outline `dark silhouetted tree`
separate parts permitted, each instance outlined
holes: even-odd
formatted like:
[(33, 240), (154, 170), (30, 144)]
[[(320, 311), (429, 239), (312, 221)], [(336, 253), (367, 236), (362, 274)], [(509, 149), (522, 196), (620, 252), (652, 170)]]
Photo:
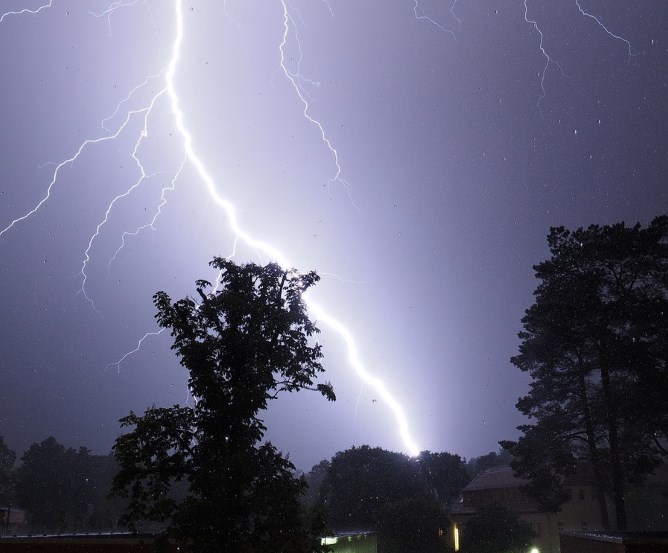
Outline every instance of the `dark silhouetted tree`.
[(471, 480), (490, 468), (509, 465), (513, 459), (513, 457), (507, 450), (501, 449), (497, 452), (490, 452), (487, 454), (477, 457), (473, 457), (467, 460), (466, 464), (466, 468)]
[[(114, 491), (130, 499), (124, 520), (134, 529), (143, 519), (167, 523), (169, 536), (199, 552), (251, 551), (299, 551), (312, 548), (298, 501), (306, 483), (294, 476), (294, 466), (269, 443), (261, 443), (266, 429), (260, 416), (269, 402), (281, 393), (313, 388), (332, 401), (335, 397), (330, 384), (313, 384), (321, 371), (321, 348), (312, 338), (319, 331), (309, 319), (301, 295), (319, 279), (315, 273), (300, 274), (275, 265), (238, 264), (216, 257), (210, 265), (219, 271), (219, 286), (213, 291), (209, 282), (197, 281), (197, 299), (187, 298), (175, 302), (163, 291), (154, 296), (159, 326), (170, 329), (181, 364), (189, 371), (189, 388), (196, 399), (193, 406), (148, 409), (142, 417), (132, 413), (120, 422), (133, 430), (117, 439), (114, 450), (120, 469), (114, 481)], [(187, 496), (179, 499), (169, 494), (175, 482), (188, 482)]]
[(590, 463), (603, 523), (607, 522), (604, 492), (608, 481), (612, 482), (617, 528), (625, 529), (624, 481), (639, 481), (663, 461), (667, 453), (663, 446), (668, 435), (668, 396), (665, 391), (668, 380), (668, 216), (656, 217), (645, 229), (639, 224), (627, 228), (623, 223), (607, 226), (592, 226), (572, 232), (562, 227), (552, 228), (548, 237), (551, 258), (534, 267), (541, 282), (535, 292), (535, 303), (527, 310), (522, 322), (520, 353), (512, 359), (513, 364), (532, 377), (530, 393), (517, 402), (519, 411), (535, 420), (535, 424), (519, 427), (523, 434), (518, 442), (502, 442), (517, 458), (512, 465), (517, 472), (534, 480), (533, 492), (553, 505), (559, 502), (562, 477), (585, 460)]
[(322, 460), (311, 468), (311, 470), (304, 476), (307, 484), (308, 488), (303, 497), (303, 503), (308, 507), (312, 507), (322, 503), (322, 485), (327, 475), (331, 463), (327, 460)]
[(448, 504), (459, 496), (463, 488), (469, 483), (471, 479), (466, 469), (465, 464), (461, 457), (455, 454), (451, 454), (446, 452), (434, 453), (427, 451), (423, 451), (419, 456), (418, 460), (422, 475), (429, 487), (435, 494), (439, 501), (445, 504)]
[(118, 523), (125, 509), (126, 500), (116, 497), (110, 497), (113, 479), (118, 471), (118, 465), (112, 453), (105, 455), (90, 455), (91, 464), (90, 479), (94, 493), (91, 510), (87, 520), (88, 529), (95, 531), (116, 531), (124, 528), (120, 527)]
[(78, 531), (86, 529), (88, 517), (96, 492), (91, 480), (92, 468), (91, 457), (88, 450), (82, 447), (77, 450), (63, 446), (52, 436), (39, 443), (32, 444), (22, 456), (22, 464), (16, 471), (16, 502), (27, 511), (28, 522), (32, 528), (51, 532), (62, 531)]
[(426, 482), (422, 476), (417, 461), (402, 454), (371, 447), (365, 445), (337, 453), (332, 459), (328, 472), (323, 484), (323, 499), (330, 526), (336, 530), (371, 530), (376, 528), (378, 511), (382, 506), (406, 499), (417, 497), (427, 498), (431, 496)]
[(444, 537), (449, 524), (445, 511), (441, 503), (432, 497), (412, 497), (382, 506), (378, 512), (378, 530), (379, 550), (388, 553), (442, 553), (448, 551)]
[(530, 524), (519, 519), (517, 514), (498, 504), (491, 504), (465, 522), (461, 538), (461, 550), (470, 553), (525, 553), (529, 550), (535, 535)]
[(15, 462), (16, 456), (15, 452), (8, 447), (4, 441), (4, 437), (0, 435), (0, 505), (5, 506), (11, 502), (13, 493), (12, 471)]

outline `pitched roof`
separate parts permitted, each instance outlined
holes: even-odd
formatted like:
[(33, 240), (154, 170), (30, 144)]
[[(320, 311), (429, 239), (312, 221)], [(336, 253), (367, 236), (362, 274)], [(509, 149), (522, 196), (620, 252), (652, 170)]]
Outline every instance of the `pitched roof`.
[(488, 489), (517, 488), (526, 485), (528, 480), (521, 478), (515, 477), (512, 468), (506, 465), (488, 469), (479, 475), (463, 489), (464, 492), (468, 491)]

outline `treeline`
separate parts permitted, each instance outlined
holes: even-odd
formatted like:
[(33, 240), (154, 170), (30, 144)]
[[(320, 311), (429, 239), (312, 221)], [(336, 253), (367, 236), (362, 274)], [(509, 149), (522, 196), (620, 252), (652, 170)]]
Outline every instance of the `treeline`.
[(365, 502), (363, 520), (373, 520), (374, 500), (364, 498), (365, 490), (383, 489), (383, 495), (379, 495), (376, 504), (390, 503), (395, 498), (401, 499), (410, 495), (413, 491), (426, 492), (444, 504), (448, 504), (459, 496), (463, 488), (478, 475), (490, 468), (510, 464), (513, 457), (504, 449), (466, 460), (459, 455), (446, 452), (438, 453), (423, 451), (418, 458), (410, 458), (403, 454), (363, 445), (337, 453), (331, 460), (322, 460), (304, 476), (309, 486), (304, 496), (304, 503), (309, 506), (325, 504), (335, 525), (346, 522), (336, 512), (336, 506), (332, 507), (332, 494), (354, 494), (341, 501), (343, 511), (350, 508), (346, 504)]
[(125, 501), (109, 498), (112, 480), (117, 471), (117, 463), (112, 455), (93, 455), (86, 447), (67, 448), (51, 436), (39, 443), (34, 443), (24, 452), (18, 465), (15, 452), (10, 449), (0, 436), (0, 507), (12, 506), (26, 511), (27, 525), (21, 532), (40, 533), (58, 533), (119, 530), (118, 521), (125, 506)]
[[(467, 460), (455, 454), (423, 451), (418, 458), (410, 458), (403, 454), (363, 445), (339, 452), (330, 460), (323, 460), (302, 477), (308, 486), (302, 499), (304, 512), (321, 518), (323, 527), (336, 531), (353, 530), (375, 530), (400, 549), (404, 540), (422, 539), (423, 551), (436, 550), (440, 543), (435, 540), (439, 529), (446, 529), (447, 523), (444, 507), (458, 497), (465, 486), (478, 474), (489, 468), (510, 463), (511, 456), (503, 450)], [(94, 455), (85, 447), (73, 448), (65, 446), (52, 437), (31, 445), (22, 455), (19, 464), (16, 455), (0, 436), (0, 507), (12, 506), (25, 510), (27, 518), (27, 533), (53, 533), (122, 530), (119, 521), (126, 505), (126, 500), (110, 496), (113, 478), (118, 473), (118, 465), (113, 455)]]
[[(500, 452), (467, 462), (453, 454), (424, 452), (416, 459), (368, 446), (349, 449), (315, 466), (305, 480), (296, 477), (292, 462), (265, 439), (264, 412), (277, 395), (309, 389), (329, 400), (336, 399), (331, 383), (320, 381), (322, 350), (315, 338), (319, 330), (309, 318), (302, 295), (319, 280), (314, 272), (302, 274), (275, 265), (238, 264), (216, 257), (210, 264), (219, 274), (215, 288), (207, 280), (196, 280), (196, 301), (190, 296), (174, 302), (164, 291), (154, 296), (159, 326), (170, 329), (177, 355), (188, 372), (190, 389), (197, 404), (149, 409), (142, 415), (132, 413), (120, 420), (125, 432), (114, 444), (114, 458), (94, 456), (86, 449), (67, 449), (51, 437), (25, 451), (20, 468), (13, 468), (16, 456), (0, 441), (0, 501), (26, 508), (31, 528), (57, 532), (114, 528), (119, 513), (129, 528), (146, 528), (146, 523), (163, 525), (167, 537), (188, 548), (206, 553), (239, 550), (309, 552), (317, 550), (324, 529), (377, 530), (385, 551), (437, 551), (444, 545), (437, 532), (447, 525), (444, 509), (471, 479), (488, 467), (510, 462), (516, 473), (531, 481), (526, 490), (544, 510), (557, 510), (566, 498), (566, 478), (585, 466), (597, 495), (604, 526), (610, 526), (605, 497), (612, 487), (617, 529), (626, 527), (624, 485), (640, 481), (668, 459), (668, 217), (660, 216), (645, 228), (621, 224), (570, 231), (561, 227), (551, 229), (548, 241), (552, 257), (534, 267), (540, 284), (522, 322), (521, 346), (512, 362), (531, 377), (530, 391), (516, 405), (533, 423), (520, 426), (519, 440), (501, 442), (514, 458)], [(479, 512), (481, 528), (502, 517)], [(125, 506), (106, 499), (111, 490)], [(308, 512), (298, 501), (305, 498)]]
[(388, 553), (411, 551), (433, 552), (444, 551), (446, 544), (443, 538), (450, 530), (446, 510), (448, 504), (457, 500), (465, 486), (477, 475), (491, 467), (508, 464), (512, 457), (506, 452), (492, 453), (466, 461), (458, 455), (445, 452), (436, 453), (424, 451), (416, 458), (378, 448), (374, 448), (364, 445), (337, 453), (330, 461), (324, 460), (313, 467), (305, 477), (309, 487), (304, 498), (306, 508), (322, 518), (330, 531), (377, 531), (380, 549)]

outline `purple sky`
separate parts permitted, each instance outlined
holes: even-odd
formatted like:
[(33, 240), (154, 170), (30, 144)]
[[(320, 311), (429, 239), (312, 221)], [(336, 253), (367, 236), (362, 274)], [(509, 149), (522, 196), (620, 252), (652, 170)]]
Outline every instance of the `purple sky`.
[[(546, 256), (548, 227), (646, 221), (668, 210), (668, 41), (668, 11), (663, 0), (628, 2), (576, 1), (422, 1), (213, 0), (186, 2), (183, 7), (183, 43), (173, 82), (196, 155), (202, 161), (218, 194), (235, 205), (240, 226), (255, 238), (271, 243), (301, 270), (316, 269), (322, 276), (313, 297), (352, 331), (364, 366), (383, 381), (405, 412), (419, 448), (475, 456), (497, 449), (497, 440), (516, 437), (515, 426), (524, 422), (513, 406), (528, 382), (508, 361), (516, 352), (521, 317), (536, 284), (531, 267)], [(42, 11), (40, 0), (5, 0), (0, 4), (1, 122), (0, 231), (34, 208), (45, 197), (56, 168), (90, 139), (75, 161), (60, 166), (47, 203), (0, 235), (2, 334), (0, 354), (0, 432), (17, 451), (52, 434), (63, 443), (107, 453), (119, 431), (117, 420), (130, 411), (187, 401), (186, 375), (169, 348), (169, 336), (148, 337), (139, 351), (113, 366), (145, 333), (157, 331), (151, 296), (163, 288), (176, 298), (192, 292), (195, 278), (214, 278), (206, 265), (214, 255), (230, 255), (235, 243), (227, 212), (215, 203), (194, 162), (184, 160), (184, 143), (164, 88), (176, 33), (175, 1), (128, 0), (105, 16), (111, 3), (56, 0)], [(326, 370), (339, 398), (335, 405), (307, 392), (281, 398), (267, 415), (270, 439), (303, 469), (352, 445), (367, 444), (406, 452), (391, 410), (348, 364), (343, 339), (322, 323)], [(236, 261), (268, 261), (270, 257), (239, 242)], [(285, 70), (299, 83), (312, 121)], [(145, 114), (148, 134), (140, 141)]]

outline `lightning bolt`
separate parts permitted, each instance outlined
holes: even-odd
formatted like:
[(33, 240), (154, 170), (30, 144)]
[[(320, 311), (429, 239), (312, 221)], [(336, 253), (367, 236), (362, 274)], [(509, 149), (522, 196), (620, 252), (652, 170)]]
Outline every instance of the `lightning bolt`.
[(355, 408), (355, 418), (356, 416), (357, 418), (359, 405), (363, 394), (364, 388), (364, 384), (362, 383), (359, 394), (357, 400)]
[[(167, 91), (170, 98), (172, 111), (177, 129), (183, 140), (186, 157), (196, 170), (207, 189), (212, 200), (226, 212), (231, 230), (236, 236), (254, 249), (265, 253), (285, 268), (293, 266), (278, 249), (268, 243), (255, 239), (240, 226), (234, 206), (219, 194), (212, 177), (194, 150), (192, 144), (192, 135), (185, 125), (179, 98), (176, 92), (175, 79), (176, 69), (180, 60), (183, 37), (182, 0), (176, 0), (176, 35), (172, 50), (172, 56), (166, 73)], [(419, 449), (411, 436), (407, 420), (403, 408), (389, 391), (381, 379), (370, 374), (360, 359), (353, 336), (343, 323), (332, 316), (306, 293), (303, 298), (310, 313), (336, 332), (343, 340), (347, 348), (349, 362), (361, 379), (377, 392), (394, 414), (400, 436), (407, 451), (414, 456), (419, 454)], [(281, 56), (281, 66), (304, 105), (304, 116), (320, 129), (322, 139), (334, 154), (337, 170), (334, 180), (344, 183), (340, 178), (340, 167), (336, 150), (332, 147), (320, 123), (308, 115), (308, 105), (295, 81), (296, 77), (285, 68), (284, 48), (287, 37), (290, 18), (285, 1), (281, 0), (284, 20), (284, 33), (280, 48)]]
[(52, 0), (47, 3), (33, 10), (29, 9), (24, 9), (17, 11), (11, 11), (3, 13), (0, 17), (0, 23), (4, 22), (4, 19), (13, 15), (32, 14), (36, 14), (44, 10), (48, 9), (52, 7)]
[[(567, 77), (564, 72), (560, 64), (551, 58), (544, 46), (544, 36), (536, 20), (529, 18), (528, 11), (528, 0), (523, 0), (524, 10), (524, 18), (526, 22), (533, 26), (539, 35), (539, 48), (545, 59), (545, 64), (540, 74), (540, 82), (541, 92), (536, 105), (540, 109), (541, 100), (546, 97), (545, 83), (546, 73), (550, 65), (553, 64), (559, 69), (563, 77)], [(592, 19), (611, 37), (626, 44), (628, 51), (628, 61), (634, 54), (630, 41), (610, 31), (599, 18), (584, 10), (581, 5), (579, 0), (574, 0), (577, 8), (582, 16)]]
[(97, 144), (116, 139), (129, 124), (133, 116), (145, 112), (146, 108), (138, 110), (132, 110), (128, 112), (124, 120), (115, 133), (94, 139), (88, 139), (84, 141), (72, 156), (57, 164), (44, 196), (35, 206), (23, 215), (18, 217), (10, 222), (6, 227), (0, 230), (0, 237), (19, 224), (29, 218), (40, 210), (46, 202), (50, 199), (53, 188), (57, 182), (60, 171), (64, 166), (73, 164), (79, 158), (86, 147)]
[(634, 55), (631, 44), (628, 40), (614, 33), (607, 28), (602, 22), (599, 18), (585, 11), (580, 4), (579, 0), (575, 0), (576, 5), (580, 13), (584, 16), (593, 19), (609, 36), (626, 44), (628, 49), (628, 61)]
[(116, 362), (110, 363), (105, 367), (104, 372), (111, 367), (116, 367), (120, 374), (120, 366), (127, 358), (136, 353), (140, 350), (145, 340), (151, 337), (157, 336), (163, 333), (167, 329), (162, 327), (159, 331), (151, 332), (146, 333), (139, 339), (135, 348), (127, 352), (120, 358)]
[[(271, 258), (285, 268), (293, 266), (281, 251), (269, 243), (255, 238), (241, 226), (234, 206), (218, 192), (215, 181), (193, 147), (193, 137), (186, 125), (176, 84), (177, 68), (181, 60), (184, 36), (183, 11), (183, 0), (174, 0), (175, 35), (168, 64), (158, 75), (149, 77), (131, 90), (127, 97), (118, 104), (113, 114), (102, 121), (101, 126), (108, 132), (107, 136), (85, 140), (72, 156), (56, 165), (44, 197), (28, 212), (15, 219), (0, 232), (1, 236), (39, 211), (49, 199), (63, 167), (74, 163), (88, 146), (116, 139), (135, 117), (143, 117), (143, 127), (134, 144), (132, 157), (139, 172), (137, 180), (124, 192), (118, 195), (109, 203), (102, 219), (89, 239), (80, 273), (82, 279), (81, 292), (96, 311), (95, 304), (86, 292), (87, 275), (86, 270), (94, 243), (107, 222), (116, 204), (126, 198), (154, 174), (147, 174), (139, 155), (139, 148), (148, 135), (149, 118), (159, 99), (164, 96), (168, 101), (175, 128), (182, 142), (184, 156), (180, 166), (169, 186), (163, 188), (160, 202), (152, 220), (135, 231), (123, 233), (120, 246), (110, 261), (114, 260), (125, 243), (126, 238), (148, 228), (152, 228), (166, 201), (165, 193), (172, 189), (186, 163), (194, 168), (214, 204), (226, 214), (229, 227), (235, 238), (233, 247), (240, 241)], [(407, 417), (401, 404), (396, 400), (382, 380), (370, 372), (361, 360), (353, 335), (343, 323), (329, 313), (306, 292), (303, 298), (308, 310), (314, 317), (338, 334), (346, 348), (348, 361), (360, 379), (375, 391), (393, 413), (400, 437), (407, 452), (415, 457), (420, 450), (410, 433)], [(328, 184), (337, 183), (344, 187), (352, 201), (348, 184), (341, 176), (342, 171), (337, 150), (333, 146), (320, 122), (310, 115), (310, 107), (304, 91), (304, 83), (315, 85), (314, 81), (307, 80), (300, 74), (301, 46), (295, 24), (285, 0), (280, 0), (283, 10), (283, 35), (279, 45), (280, 67), (294, 89), (303, 107), (303, 117), (318, 129), (323, 142), (333, 155), (335, 171)], [(164, 85), (151, 99), (148, 105), (138, 109), (128, 111), (124, 120), (113, 133), (109, 133), (107, 123), (118, 115), (123, 104), (151, 80), (160, 77), (164, 78)], [(296, 71), (290, 71), (286, 64), (285, 49), (292, 25), (294, 29), (292, 34), (299, 50), (299, 57)], [(138, 340), (136, 347), (125, 354), (117, 361), (108, 365), (105, 370), (114, 366), (118, 369), (125, 360), (139, 350), (148, 338), (162, 334), (163, 330), (148, 332)], [(118, 9), (136, 4), (139, 0), (119, 1), (94, 17), (109, 17)], [(29, 13), (34, 14), (52, 6), (50, 2), (39, 9), (5, 13), (0, 20), (12, 14)]]
[(523, 0), (524, 10), (524, 18), (526, 22), (532, 25), (539, 35), (539, 48), (545, 59), (545, 64), (541, 72), (539, 73), (540, 77), (540, 81), (541, 93), (535, 106), (540, 110), (540, 104), (542, 100), (546, 96), (545, 83), (546, 72), (551, 64), (553, 64), (558, 67), (562, 75), (565, 76), (561, 66), (549, 56), (544, 46), (544, 36), (536, 20), (529, 19), (528, 12), (528, 6), (527, 4), (528, 0)]
[(177, 181), (187, 161), (185, 155), (177, 171), (171, 180), (169, 185), (162, 188), (159, 202), (155, 213), (151, 221), (139, 227), (134, 231), (124, 231), (121, 237), (121, 244), (110, 259), (108, 265), (109, 271), (111, 270), (111, 266), (125, 245), (128, 237), (134, 237), (138, 236), (140, 232), (150, 229), (154, 231), (156, 230), (155, 223), (162, 212), (162, 208), (167, 204), (166, 192), (174, 190)]
[(140, 0), (130, 0), (126, 1), (118, 0), (113, 2), (109, 7), (102, 12), (98, 13), (92, 12), (94, 11), (89, 11), (89, 14), (97, 18), (106, 18), (108, 26), (109, 32), (109, 36), (112, 36), (111, 19), (114, 12), (124, 7), (129, 7), (134, 5)]
[[(333, 146), (320, 122), (310, 115), (310, 107), (307, 99), (308, 93), (304, 90), (304, 82), (316, 87), (320, 84), (302, 76), (300, 70), (303, 53), (295, 22), (289, 11), (286, 0), (281, 0), (283, 11), (283, 32), (282, 39), (279, 45), (280, 59), (280, 66), (285, 76), (291, 84), (303, 107), (303, 117), (318, 129), (321, 139), (333, 156), (336, 172), (329, 180), (329, 184), (337, 183), (343, 186), (353, 206), (360, 213), (359, 207), (354, 203), (349, 185), (341, 176), (342, 170), (337, 149)], [(293, 34), (298, 50), (297, 67), (295, 72), (290, 71), (286, 64), (285, 48), (290, 34), (290, 23), (294, 29)], [(331, 14), (331, 6), (327, 3)]]
[[(447, 33), (451, 35), (454, 40), (456, 40), (456, 36), (454, 32), (450, 29), (446, 27), (439, 23), (429, 16), (425, 15), (424, 13), (420, 14), (417, 12), (420, 8), (419, 0), (414, 0), (414, 4), (413, 8), (415, 19), (419, 21), (421, 20), (426, 21), (433, 25), (442, 31)], [(454, 19), (455, 19), (458, 23), (461, 28), (461, 20), (454, 14), (454, 10), (457, 0), (455, 0), (452, 5), (449, 11)]]
[(454, 12), (456, 6), (458, 2), (458, 0), (454, 0), (449, 11), (452, 16), (457, 22), (461, 30), (462, 21), (457, 16)]
[(227, 18), (236, 26), (237, 30), (241, 30), (240, 24), (239, 24), (237, 20), (232, 17), (228, 12), (227, 7), (227, 0), (223, 0), (223, 12), (225, 17)]
[[(97, 309), (93, 300), (89, 296), (86, 291), (86, 285), (88, 277), (86, 271), (87, 266), (90, 260), (90, 253), (94, 242), (99, 235), (103, 226), (108, 222), (111, 213), (114, 207), (119, 201), (128, 196), (147, 179), (159, 173), (147, 175), (143, 164), (138, 156), (138, 150), (142, 142), (148, 135), (148, 118), (156, 103), (159, 98), (166, 90), (162, 90), (155, 95), (147, 108), (138, 111), (143, 114), (144, 118), (143, 128), (134, 146), (131, 156), (139, 169), (140, 175), (137, 181), (133, 184), (124, 192), (118, 195), (109, 203), (105, 212), (103, 220), (96, 226), (95, 232), (91, 235), (84, 253), (84, 258), (80, 272), (82, 279), (80, 291), (95, 311), (101, 314)], [(120, 248), (114, 255), (115, 258)], [(123, 244), (124, 242), (125, 233), (123, 236)]]
[(330, 3), (329, 0), (322, 0), (322, 1), (326, 6), (328, 9), (330, 13), (331, 17), (334, 17), (334, 13)]

